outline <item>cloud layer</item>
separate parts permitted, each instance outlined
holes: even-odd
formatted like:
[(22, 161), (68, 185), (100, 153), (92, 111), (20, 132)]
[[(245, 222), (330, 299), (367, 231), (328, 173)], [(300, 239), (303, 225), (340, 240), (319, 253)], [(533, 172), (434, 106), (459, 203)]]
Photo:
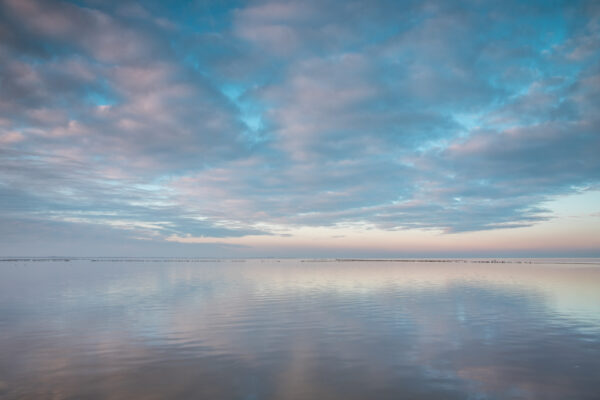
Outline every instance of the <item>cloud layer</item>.
[(68, 2), (25, 0), (0, 1), (0, 188), (2, 233), (25, 252), (35, 230), (40, 241), (76, 231), (87, 232), (93, 244), (95, 231), (107, 231), (136, 243), (160, 242), (169, 237), (238, 237), (248, 235), (284, 235), (293, 228), (359, 226), (385, 230), (420, 229), (457, 232), (528, 226), (548, 218), (542, 204), (551, 197), (599, 187), (600, 175), (600, 116), (600, 7), (594, 1), (484, 3), (472, 1), (258, 1), (246, 3), (197, 1), (169, 7), (159, 2)]

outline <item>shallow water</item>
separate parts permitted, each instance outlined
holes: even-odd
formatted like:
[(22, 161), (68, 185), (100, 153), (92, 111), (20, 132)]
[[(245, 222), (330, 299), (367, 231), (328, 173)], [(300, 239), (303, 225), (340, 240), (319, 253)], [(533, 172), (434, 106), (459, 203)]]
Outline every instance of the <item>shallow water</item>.
[(552, 260), (529, 263), (421, 262), (305, 260), (242, 260), (76, 259), (68, 261), (3, 260), (0, 264), (0, 397), (10, 399), (163, 399), (168, 398), (249, 399), (599, 399), (600, 387), (600, 263), (596, 260)]

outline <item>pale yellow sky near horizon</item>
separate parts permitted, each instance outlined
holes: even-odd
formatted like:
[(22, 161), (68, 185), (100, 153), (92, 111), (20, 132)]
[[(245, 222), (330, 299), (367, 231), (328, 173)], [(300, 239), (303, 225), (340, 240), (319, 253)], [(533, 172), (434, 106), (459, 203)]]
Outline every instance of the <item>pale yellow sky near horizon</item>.
[(499, 229), (454, 233), (446, 233), (440, 230), (411, 229), (390, 231), (371, 226), (354, 224), (354, 225), (330, 227), (302, 227), (268, 226), (270, 231), (279, 232), (281, 235), (251, 235), (239, 237), (214, 238), (210, 237), (190, 237), (171, 236), (166, 240), (183, 243), (220, 243), (246, 246), (266, 251), (278, 249), (299, 250), (303, 249), (338, 250), (351, 249), (387, 253), (395, 251), (402, 252), (451, 252), (455, 253), (507, 251), (570, 251), (600, 249), (600, 191), (589, 190), (581, 193), (558, 197), (541, 205), (549, 211), (545, 215), (548, 219), (527, 227)]

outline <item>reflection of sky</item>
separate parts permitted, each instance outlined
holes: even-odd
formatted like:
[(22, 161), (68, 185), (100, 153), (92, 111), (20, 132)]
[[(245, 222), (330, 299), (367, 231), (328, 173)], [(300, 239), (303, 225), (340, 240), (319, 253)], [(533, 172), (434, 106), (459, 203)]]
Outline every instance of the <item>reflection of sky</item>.
[(0, 390), (11, 399), (23, 394), (53, 393), (57, 397), (153, 398), (201, 396), (227, 398), (433, 398), (592, 398), (600, 389), (596, 379), (600, 356), (600, 269), (595, 266), (557, 265), (488, 265), (460, 263), (304, 262), (296, 260), (248, 260), (244, 262), (152, 263), (1, 263), (0, 268), (0, 330)]

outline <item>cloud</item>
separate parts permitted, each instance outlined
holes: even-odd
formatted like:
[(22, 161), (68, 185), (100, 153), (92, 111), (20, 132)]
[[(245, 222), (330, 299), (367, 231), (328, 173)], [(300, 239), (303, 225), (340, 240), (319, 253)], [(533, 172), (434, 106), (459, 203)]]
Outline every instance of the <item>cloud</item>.
[(303, 226), (365, 225), (388, 230), (415, 228), (451, 232), (528, 226), (550, 218), (542, 204), (549, 198), (599, 184), (597, 107), (600, 101), (598, 53), (593, 51), (600, 35), (595, 2), (567, 2), (554, 7), (543, 2), (490, 4), (466, 1), (420, 2), (260, 1), (249, 4), (189, 4), (167, 9), (159, 3), (102, 3), (23, 0), (0, 4), (0, 90), (0, 189), (3, 201), (0, 219), (53, 225), (60, 229), (104, 227), (132, 238), (204, 237), (213, 238), (282, 233)]

